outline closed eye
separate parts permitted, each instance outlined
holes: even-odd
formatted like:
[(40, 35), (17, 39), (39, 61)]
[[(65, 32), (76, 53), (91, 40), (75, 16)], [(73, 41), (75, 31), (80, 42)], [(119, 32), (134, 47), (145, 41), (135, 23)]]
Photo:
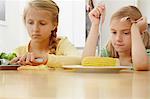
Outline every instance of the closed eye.
[(111, 32), (112, 34), (116, 34), (118, 32)]
[(126, 34), (130, 34), (128, 33), (123, 33)]
[(31, 25), (35, 23), (32, 21), (28, 21), (28, 24), (32, 24)]
[(40, 25), (46, 25), (47, 23), (48, 22), (42, 20), (38, 23), (40, 23)]
[(39, 23), (42, 25), (46, 25), (46, 23), (44, 22)]
[(129, 32), (124, 32), (125, 35), (129, 35), (131, 33)]

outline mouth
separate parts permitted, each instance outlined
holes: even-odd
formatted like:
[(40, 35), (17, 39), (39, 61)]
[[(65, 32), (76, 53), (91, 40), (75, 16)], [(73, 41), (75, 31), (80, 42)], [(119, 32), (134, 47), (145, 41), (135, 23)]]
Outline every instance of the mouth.
[(116, 48), (117, 47), (125, 46), (123, 44), (115, 44)]
[(42, 36), (39, 34), (33, 34), (32, 37), (36, 38)]

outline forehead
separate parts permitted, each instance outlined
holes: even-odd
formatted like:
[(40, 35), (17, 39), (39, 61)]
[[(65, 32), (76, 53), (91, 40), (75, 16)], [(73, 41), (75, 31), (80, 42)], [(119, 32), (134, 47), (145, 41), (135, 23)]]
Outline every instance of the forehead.
[(131, 23), (127, 21), (119, 21), (122, 19), (113, 19), (110, 24), (110, 29), (117, 30), (126, 30), (131, 28)]
[(37, 20), (35, 19), (49, 20), (51, 19), (51, 13), (49, 11), (37, 8), (29, 8), (27, 11), (26, 18), (29, 19), (34, 19)]

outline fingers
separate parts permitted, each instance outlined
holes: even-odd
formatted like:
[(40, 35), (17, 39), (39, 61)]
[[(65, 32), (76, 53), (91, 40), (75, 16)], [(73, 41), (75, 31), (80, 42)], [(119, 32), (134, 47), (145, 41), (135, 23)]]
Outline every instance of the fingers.
[(31, 64), (30, 61), (30, 54), (28, 52), (27, 54), (19, 58), (19, 61), (17, 63), (21, 65), (24, 65)]
[(33, 53), (31, 53), (30, 56), (31, 59), (30, 60), (31, 62), (35, 62), (35, 54)]
[(33, 65), (37, 65), (46, 64), (48, 60), (47, 56), (48, 56), (46, 53), (40, 54), (31, 53), (30, 56), (30, 60), (32, 64)]
[(16, 63), (20, 65), (25, 65), (26, 57), (26, 55), (25, 55), (21, 57), (20, 58), (18, 62)]
[[(17, 58), (11, 61), (13, 62), (10, 63), (15, 63), (16, 61), (17, 64), (24, 65), (30, 65), (35, 66), (43, 64), (46, 64), (48, 59), (47, 56), (47, 54), (39, 54), (31, 53), (27, 53), (27, 54), (21, 57)], [(36, 61), (37, 58), (44, 59), (41, 61)]]
[(135, 27), (139, 29), (139, 31), (141, 34), (145, 33), (146, 30), (147, 32), (148, 26), (146, 17), (142, 17), (140, 18), (134, 22), (133, 22), (132, 26), (134, 30)]
[(98, 11), (102, 14), (104, 13), (105, 9), (105, 5), (103, 4), (101, 4), (97, 6)]
[(48, 56), (46, 56), (42, 59), (45, 59), (43, 60), (44, 66), (46, 64), (48, 60)]
[(98, 6), (92, 10), (89, 14), (90, 15), (91, 15), (97, 18), (101, 18), (99, 17), (104, 13), (105, 9), (105, 6), (104, 5), (100, 5)]
[(19, 62), (20, 57), (16, 57), (9, 62), (11, 64), (17, 64), (18, 60)]
[(89, 17), (99, 18), (100, 17), (99, 10), (98, 12), (96, 8), (95, 8), (89, 13)]
[(32, 61), (33, 63), (38, 64), (46, 64), (48, 60), (48, 55), (46, 54), (41, 54), (41, 55), (34, 57), (34, 59)]
[(143, 20), (146, 21), (146, 17), (141, 17), (141, 18), (136, 21), (138, 22)]
[(93, 9), (88, 3), (86, 6), (86, 10), (89, 12)]
[(102, 23), (104, 23), (105, 15), (105, 5), (99, 4), (101, 5), (99, 5), (92, 10), (89, 14), (89, 18), (93, 25), (94, 24), (99, 25), (100, 21), (100, 17), (102, 20), (101, 19)]
[(28, 55), (27, 53), (26, 62), (25, 61), (26, 65), (32, 65), (32, 62), (30, 61), (31, 59), (31, 57), (30, 52)]
[(30, 53), (30, 57), (29, 55), (30, 59), (31, 60), (29, 60), (31, 64), (29, 65), (36, 66), (42, 64), (35, 61), (37, 60), (35, 60), (37, 56), (35, 53)]

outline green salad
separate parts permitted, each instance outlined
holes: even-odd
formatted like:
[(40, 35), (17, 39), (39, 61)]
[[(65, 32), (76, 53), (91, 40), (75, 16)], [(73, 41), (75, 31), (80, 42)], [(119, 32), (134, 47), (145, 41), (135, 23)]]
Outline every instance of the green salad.
[[(17, 57), (16, 53), (9, 53), (1, 52), (0, 55), (0, 59), (4, 59), (8, 61), (12, 60), (13, 58)], [(1, 60), (0, 62), (0, 66), (2, 64)]]

